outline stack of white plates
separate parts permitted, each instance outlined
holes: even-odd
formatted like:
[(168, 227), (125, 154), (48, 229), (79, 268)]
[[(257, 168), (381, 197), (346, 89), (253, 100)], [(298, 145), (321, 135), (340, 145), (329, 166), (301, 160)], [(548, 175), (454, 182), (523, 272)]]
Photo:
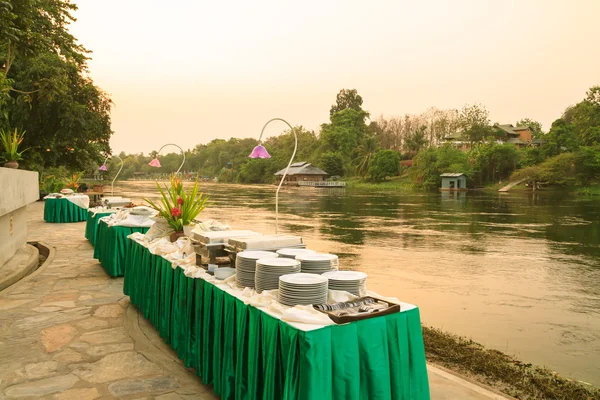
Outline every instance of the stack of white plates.
[(298, 248), (285, 248), (277, 250), (277, 254), (281, 257), (290, 258), (294, 259), (297, 255), (309, 254), (313, 254), (317, 253), (314, 250)]
[(280, 303), (290, 306), (300, 305), (323, 304), (327, 303), (328, 293), (328, 282), (327, 278), (321, 275), (302, 273), (297, 273), (279, 276), (279, 291), (278, 298)]
[(237, 254), (236, 259), (236, 282), (239, 287), (245, 287), (254, 288), (255, 282), (255, 278), (256, 260), (263, 258), (277, 258), (278, 256), (276, 253), (264, 251), (244, 251)]
[(357, 296), (366, 296), (366, 284), (367, 274), (362, 272), (354, 271), (332, 271), (322, 274), (322, 276), (327, 277), (329, 281), (328, 289), (335, 290), (340, 290), (349, 292)]
[(305, 273), (322, 274), (326, 272), (338, 270), (338, 264), (339, 264), (337, 255), (321, 253), (316, 253), (312, 254), (301, 254), (296, 256), (296, 260), (301, 261), (301, 271)]
[(269, 290), (278, 289), (279, 285), (279, 277), (283, 275), (300, 272), (300, 263), (299, 261), (287, 258), (262, 258), (256, 261), (255, 282), (255, 288), (259, 293), (265, 290)]

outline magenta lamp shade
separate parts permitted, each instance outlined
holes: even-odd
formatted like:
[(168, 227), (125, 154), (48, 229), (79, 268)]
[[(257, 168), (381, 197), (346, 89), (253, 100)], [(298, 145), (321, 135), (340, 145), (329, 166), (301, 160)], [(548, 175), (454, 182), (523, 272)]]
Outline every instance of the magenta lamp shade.
[(159, 158), (154, 158), (153, 160), (149, 162), (149, 165), (153, 167), (161, 167), (161, 165), (158, 159)]
[(249, 156), (251, 158), (271, 158), (265, 147), (261, 145), (257, 145)]
[(107, 167), (106, 164), (103, 164), (100, 168), (99, 166), (99, 170), (102, 171), (107, 171)]

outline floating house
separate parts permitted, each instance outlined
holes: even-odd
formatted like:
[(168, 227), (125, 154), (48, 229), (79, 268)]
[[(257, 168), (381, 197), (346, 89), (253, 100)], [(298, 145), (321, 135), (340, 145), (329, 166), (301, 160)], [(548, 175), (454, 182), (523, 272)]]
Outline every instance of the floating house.
[(441, 190), (444, 191), (468, 191), (467, 184), (467, 178), (465, 174), (461, 173), (446, 173), (439, 175), (442, 179)]
[[(298, 162), (290, 165), (283, 184), (286, 185), (327, 187), (334, 186), (345, 186), (345, 182), (331, 181), (325, 181), (325, 177), (329, 174), (307, 162)], [(279, 177), (283, 176), (285, 169), (283, 169), (273, 174)]]

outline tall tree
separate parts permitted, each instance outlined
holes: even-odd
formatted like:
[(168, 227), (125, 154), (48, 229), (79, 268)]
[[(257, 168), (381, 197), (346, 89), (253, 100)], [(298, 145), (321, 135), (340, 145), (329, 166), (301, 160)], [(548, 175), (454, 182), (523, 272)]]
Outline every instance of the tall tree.
[(354, 160), (354, 162), (357, 167), (357, 171), (361, 177), (365, 177), (367, 174), (372, 161), (375, 155), (379, 148), (379, 144), (376, 137), (372, 136), (366, 136), (361, 142), (359, 146), (356, 151), (357, 156)]
[(342, 89), (337, 95), (336, 100), (336, 104), (332, 105), (330, 112), (330, 116), (340, 111), (347, 109), (352, 109), (356, 111), (362, 111), (362, 107), (363, 99), (358, 93), (356, 89)]
[(492, 128), (490, 124), (489, 113), (485, 107), (477, 104), (465, 105), (461, 111), (458, 118), (459, 125), (464, 134), (471, 143), (480, 142), (493, 133)]
[(87, 74), (87, 52), (68, 31), (68, 26), (74, 19), (71, 13), (78, 8), (66, 0), (50, 0), (38, 1), (28, 0), (10, 1), (0, 0), (0, 115), (0, 124), (21, 128), (27, 131), (23, 145), (33, 149), (28, 155), (36, 157), (24, 160), (27, 166), (41, 168), (59, 164), (74, 169), (82, 169), (101, 159), (101, 152), (109, 152), (110, 122), (111, 101), (107, 95), (95, 86)]

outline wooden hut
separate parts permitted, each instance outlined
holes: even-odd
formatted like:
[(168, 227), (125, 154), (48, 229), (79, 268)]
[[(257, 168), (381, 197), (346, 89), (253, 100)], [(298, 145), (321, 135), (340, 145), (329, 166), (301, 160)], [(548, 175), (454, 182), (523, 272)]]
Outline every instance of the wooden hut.
[[(298, 185), (298, 182), (322, 182), (328, 174), (324, 171), (306, 162), (298, 162), (290, 165), (287, 175), (283, 184), (288, 185)], [(283, 176), (285, 169), (283, 169), (273, 174), (279, 177)]]

